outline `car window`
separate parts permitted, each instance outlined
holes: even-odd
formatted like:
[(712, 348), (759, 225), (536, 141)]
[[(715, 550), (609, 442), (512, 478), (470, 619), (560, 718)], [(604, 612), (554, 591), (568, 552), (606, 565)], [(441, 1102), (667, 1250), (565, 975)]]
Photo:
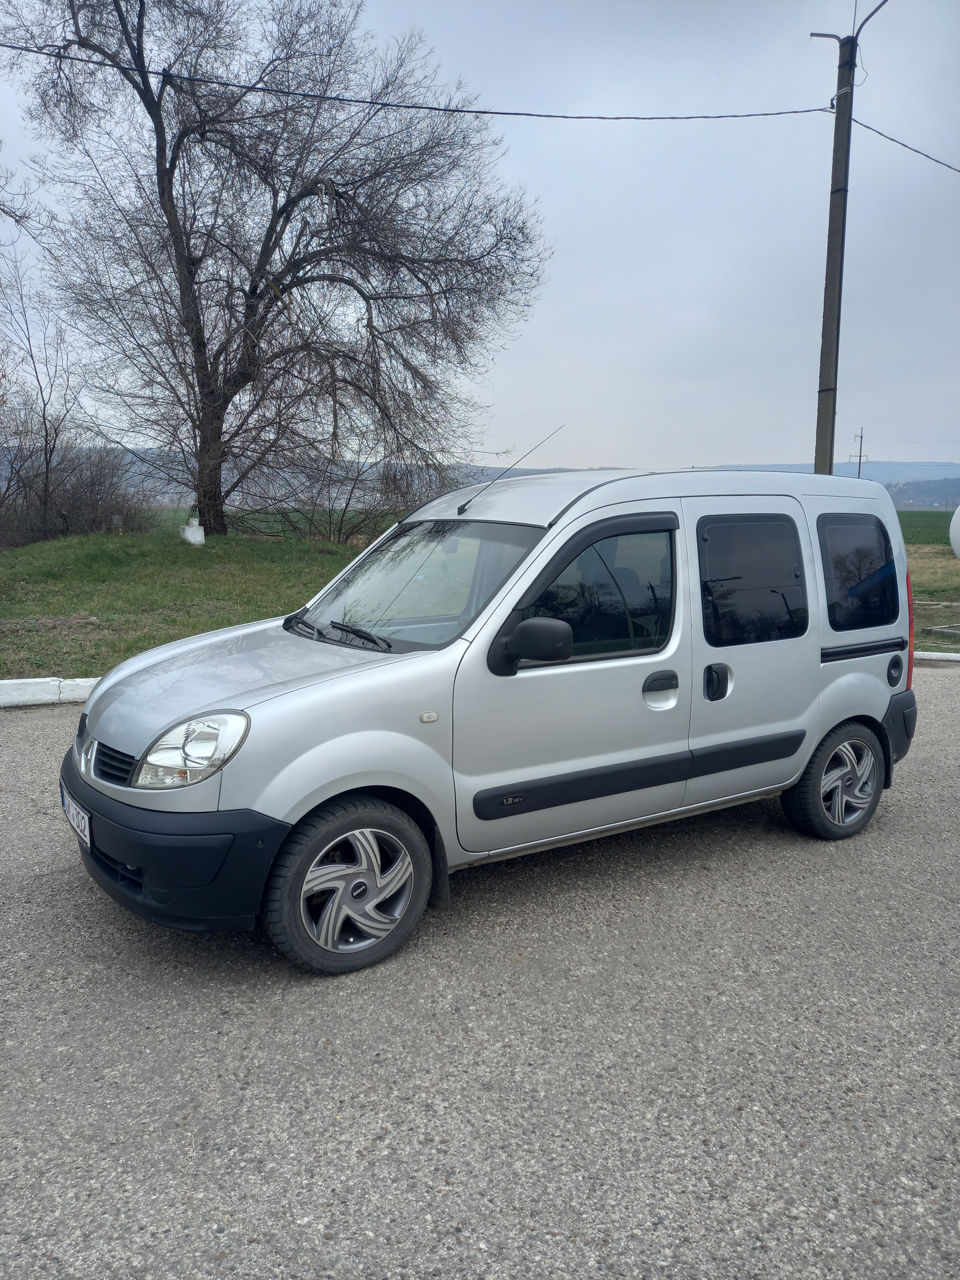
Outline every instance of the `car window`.
[(832, 513), (818, 517), (817, 525), (825, 578), (828, 620), (833, 631), (846, 631), (890, 624), (899, 616), (899, 601), (892, 547), (886, 528), (878, 518), (868, 515)]
[(674, 579), (672, 537), (666, 530), (622, 534), (597, 541), (572, 559), (533, 603), (521, 610), (521, 617), (554, 617), (568, 622), (573, 632), (573, 657), (595, 657), (627, 652), (657, 651), (667, 642), (673, 614)]
[(307, 623), (322, 629), (327, 621), (340, 621), (367, 630), (387, 640), (397, 649), (444, 645), (463, 631), (542, 535), (542, 529), (524, 525), (448, 520), (401, 524), (386, 539), (350, 567), (313, 601), (303, 616)]
[(790, 639), (805, 634), (808, 624), (808, 610), (801, 549), (796, 525), (788, 516), (776, 514), (705, 516), (697, 525), (704, 635), (710, 645), (719, 647)]

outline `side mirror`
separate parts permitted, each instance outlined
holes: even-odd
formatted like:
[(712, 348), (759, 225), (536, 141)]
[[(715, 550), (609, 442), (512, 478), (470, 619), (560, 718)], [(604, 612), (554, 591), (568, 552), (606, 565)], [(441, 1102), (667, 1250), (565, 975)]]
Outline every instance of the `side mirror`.
[(555, 662), (570, 659), (573, 649), (573, 634), (569, 623), (559, 619), (544, 617), (534, 617), (519, 622), (512, 632), (495, 640), (488, 655), (488, 667), (495, 675), (512, 675), (516, 673), (520, 661)]

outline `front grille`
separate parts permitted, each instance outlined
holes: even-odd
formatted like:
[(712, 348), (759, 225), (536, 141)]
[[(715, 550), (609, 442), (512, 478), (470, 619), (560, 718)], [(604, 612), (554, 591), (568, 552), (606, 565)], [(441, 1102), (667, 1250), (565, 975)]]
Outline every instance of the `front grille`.
[(96, 777), (103, 781), (123, 786), (129, 785), (137, 762), (135, 757), (112, 748), (100, 741), (96, 749), (93, 773)]

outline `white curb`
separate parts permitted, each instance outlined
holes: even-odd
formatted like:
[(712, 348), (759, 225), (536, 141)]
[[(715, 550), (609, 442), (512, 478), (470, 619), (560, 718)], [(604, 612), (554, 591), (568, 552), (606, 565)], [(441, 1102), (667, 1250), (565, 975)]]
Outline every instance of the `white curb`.
[[(44, 678), (0, 680), (0, 708), (83, 703), (97, 683), (99, 678), (66, 678), (48, 677)], [(916, 661), (960, 662), (960, 652), (916, 651), (914, 656)]]
[(65, 678), (50, 677), (44, 678), (0, 680), (0, 707), (24, 707), (44, 705), (53, 705), (85, 702), (99, 678)]

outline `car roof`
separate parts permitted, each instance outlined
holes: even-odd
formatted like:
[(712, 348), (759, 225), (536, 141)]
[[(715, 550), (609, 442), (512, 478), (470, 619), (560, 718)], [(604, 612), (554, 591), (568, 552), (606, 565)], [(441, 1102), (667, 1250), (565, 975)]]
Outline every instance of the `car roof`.
[(685, 497), (774, 494), (874, 498), (886, 492), (875, 482), (806, 473), (718, 469), (676, 472), (647, 473), (625, 470), (568, 471), (509, 476), (459, 489), (430, 500), (404, 518), (409, 521), (458, 519), (520, 523), (549, 527), (567, 512), (581, 514), (616, 503)]

